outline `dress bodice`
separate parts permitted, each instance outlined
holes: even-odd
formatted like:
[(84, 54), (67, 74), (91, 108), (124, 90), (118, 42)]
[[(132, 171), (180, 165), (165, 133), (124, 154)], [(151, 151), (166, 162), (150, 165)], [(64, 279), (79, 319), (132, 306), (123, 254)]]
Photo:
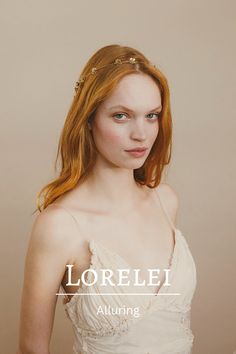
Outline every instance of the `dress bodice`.
[[(194, 337), (190, 327), (191, 302), (196, 286), (196, 269), (194, 260), (185, 238), (180, 230), (176, 229), (162, 204), (163, 210), (173, 230), (175, 243), (169, 266), (169, 286), (162, 285), (157, 293), (149, 294), (146, 286), (143, 293), (137, 293), (137, 287), (133, 287), (134, 280), (132, 271), (129, 273), (130, 287), (106, 285), (105, 287), (98, 281), (91, 286), (82, 285), (74, 294), (68, 303), (65, 297), (63, 303), (66, 313), (72, 324), (75, 338), (73, 348), (74, 354), (190, 354)], [(100, 269), (113, 269), (113, 280), (116, 285), (119, 280), (116, 270), (126, 268), (132, 269), (124, 259), (112, 250), (108, 249), (99, 242), (92, 239), (87, 243), (91, 254), (90, 267), (98, 273)], [(139, 308), (139, 316), (135, 316), (133, 311), (128, 312), (128, 308), (132, 309)], [(92, 280), (92, 272), (88, 272), (86, 280), (89, 284)], [(61, 287), (62, 294), (66, 294), (62, 286)]]

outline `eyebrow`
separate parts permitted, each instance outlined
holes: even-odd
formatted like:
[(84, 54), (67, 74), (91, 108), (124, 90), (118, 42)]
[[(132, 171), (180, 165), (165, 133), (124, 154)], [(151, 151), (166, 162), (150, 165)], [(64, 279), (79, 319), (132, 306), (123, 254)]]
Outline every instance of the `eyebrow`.
[[(134, 111), (129, 108), (122, 105), (115, 105), (117, 106), (110, 107), (108, 110), (110, 111), (114, 109), (122, 109), (133, 113)], [(150, 111), (150, 112), (153, 111), (157, 110), (162, 108), (161, 104), (160, 106), (155, 108), (151, 110)]]

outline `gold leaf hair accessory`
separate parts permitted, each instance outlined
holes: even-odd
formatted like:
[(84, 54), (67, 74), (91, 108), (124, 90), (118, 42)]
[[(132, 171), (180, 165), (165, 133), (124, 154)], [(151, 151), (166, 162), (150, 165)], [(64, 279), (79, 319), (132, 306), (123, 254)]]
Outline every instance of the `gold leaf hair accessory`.
[[(82, 77), (81, 76), (77, 82), (76, 80), (75, 88), (76, 93), (78, 89), (83, 83), (84, 83), (88, 76), (93, 75), (94, 75), (98, 72), (97, 71), (109, 65), (121, 65), (125, 63), (136, 64), (140, 62), (136, 58), (132, 57), (131, 57), (127, 60), (123, 60), (119, 58), (115, 59), (112, 63), (96, 68), (98, 67), (93, 67), (88, 75)], [(155, 68), (157, 67), (151, 63), (150, 64)]]

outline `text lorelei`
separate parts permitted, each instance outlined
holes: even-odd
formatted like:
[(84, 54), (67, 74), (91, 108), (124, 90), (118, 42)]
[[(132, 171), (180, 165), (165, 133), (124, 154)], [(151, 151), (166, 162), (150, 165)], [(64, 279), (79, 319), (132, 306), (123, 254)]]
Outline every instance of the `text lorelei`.
[[(111, 285), (112, 286), (130, 286), (130, 280), (129, 276), (132, 271), (134, 276), (134, 281), (133, 286), (159, 286), (160, 282), (158, 279), (160, 273), (160, 269), (156, 268), (147, 270), (149, 275), (147, 285), (145, 280), (141, 280), (139, 274), (141, 269), (129, 269), (125, 268), (116, 270), (118, 277), (118, 281), (119, 282), (115, 283), (111, 280), (114, 274), (113, 270), (106, 268), (100, 268), (99, 271), (101, 278), (101, 282), (98, 284), (101, 286)], [(65, 266), (68, 268), (68, 281), (66, 286), (76, 286), (80, 285), (80, 281), (86, 286), (91, 286), (98, 282), (98, 274), (96, 270), (89, 268), (82, 272), (81, 277), (76, 283), (72, 283), (72, 268), (75, 266), (70, 264)], [(162, 270), (165, 272), (165, 281), (162, 286), (170, 286), (169, 279), (169, 274), (170, 270), (171, 269), (167, 268)], [(93, 281), (87, 282), (86, 276), (93, 276)], [(152, 281), (157, 280), (157, 283)]]

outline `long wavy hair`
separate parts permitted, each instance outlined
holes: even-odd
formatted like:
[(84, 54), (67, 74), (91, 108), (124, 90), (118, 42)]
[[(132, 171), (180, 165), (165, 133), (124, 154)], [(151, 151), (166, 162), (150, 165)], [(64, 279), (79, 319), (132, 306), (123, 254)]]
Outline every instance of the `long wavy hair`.
[[(83, 183), (92, 170), (95, 163), (97, 151), (92, 135), (88, 126), (88, 122), (94, 117), (99, 106), (111, 93), (116, 87), (119, 81), (126, 75), (139, 72), (147, 74), (154, 79), (160, 91), (161, 97), (162, 109), (159, 122), (159, 128), (158, 135), (147, 158), (141, 167), (133, 171), (135, 181), (139, 184), (154, 188), (160, 183), (162, 174), (164, 168), (170, 161), (172, 146), (172, 120), (170, 106), (170, 99), (168, 83), (166, 78), (162, 72), (155, 66), (138, 50), (130, 47), (115, 44), (103, 47), (96, 52), (92, 56), (88, 61), (81, 73), (83, 78), (91, 72), (92, 68), (104, 66), (102, 69), (97, 71), (95, 75), (89, 75), (81, 87), (77, 89), (70, 107), (60, 136), (55, 163), (55, 169), (56, 171), (59, 158), (61, 163), (59, 175), (38, 192), (36, 200), (37, 208), (34, 212), (38, 210), (40, 212), (62, 195), (71, 190), (79, 183)], [(120, 65), (109, 65), (117, 59), (125, 60), (129, 60), (130, 56), (136, 58), (139, 63), (133, 64), (127, 63)], [(41, 205), (40, 203), (41, 197), (43, 198)]]

